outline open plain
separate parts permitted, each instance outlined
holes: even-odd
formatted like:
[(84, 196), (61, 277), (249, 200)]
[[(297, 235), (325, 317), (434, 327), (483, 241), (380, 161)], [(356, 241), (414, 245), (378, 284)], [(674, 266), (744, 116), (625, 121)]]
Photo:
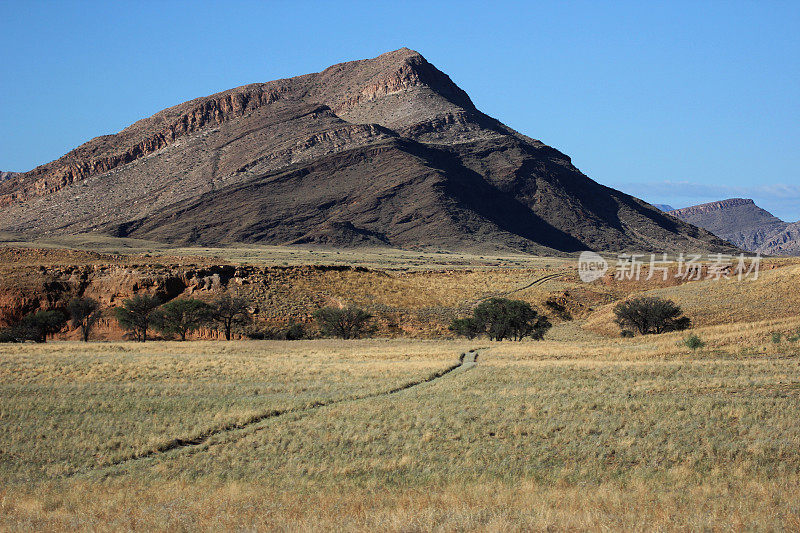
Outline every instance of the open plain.
[[(399, 336), (359, 340), (133, 342), (56, 342), (2, 346), (0, 360), (0, 528), (8, 530), (359, 530), (368, 531), (584, 529), (794, 529), (800, 527), (800, 342), (800, 318), (792, 283), (800, 268), (795, 261), (767, 261), (759, 280), (702, 281), (638, 287), (677, 300), (685, 307), (706, 346), (694, 351), (683, 344), (687, 331), (623, 339), (612, 327), (610, 306), (619, 298), (637, 294), (636, 285), (598, 281), (579, 292), (577, 282), (565, 277), (530, 286), (531, 266), (448, 267), (425, 273), (423, 285), (404, 264), (403, 287), (418, 289), (396, 292), (405, 305), (425, 308), (424, 295), (454, 308), (501, 288), (545, 311), (548, 296), (574, 295), (578, 316), (557, 320), (544, 341), (499, 342)], [(398, 270), (362, 269), (337, 280), (354, 288), (360, 280), (385, 280), (373, 286), (361, 283), (364, 301), (397, 281)], [(568, 260), (554, 257), (536, 266), (564, 273)], [(460, 357), (474, 349), (478, 364), (459, 366)]]

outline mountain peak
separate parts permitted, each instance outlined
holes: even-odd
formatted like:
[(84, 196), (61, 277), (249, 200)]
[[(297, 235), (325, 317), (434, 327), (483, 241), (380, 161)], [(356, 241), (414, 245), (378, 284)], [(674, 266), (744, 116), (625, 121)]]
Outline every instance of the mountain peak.
[(421, 53), (415, 50), (411, 49), (407, 47), (401, 47), (399, 49), (382, 54), (378, 57), (388, 56), (411, 57), (416, 57), (424, 59)]
[[(341, 65), (351, 63), (365, 62), (380, 63), (388, 65), (406, 62), (428, 62), (421, 53), (415, 50), (405, 47), (401, 47), (401, 48), (383, 53), (373, 58), (366, 59), (347, 62), (338, 64)], [(335, 68), (337, 65), (333, 65)]]
[[(315, 75), (313, 92), (324, 101), (333, 103), (334, 112), (350, 113), (345, 119), (360, 122), (372, 120), (386, 127), (406, 127), (445, 115), (476, 110), (468, 95), (445, 74), (430, 63), (418, 52), (406, 47), (373, 58), (336, 64)], [(369, 117), (358, 108), (366, 102), (382, 100), (389, 96), (385, 103), (393, 108), (383, 115), (374, 105), (368, 105)], [(415, 91), (417, 98), (410, 99), (401, 97)], [(398, 107), (404, 108), (401, 112)]]

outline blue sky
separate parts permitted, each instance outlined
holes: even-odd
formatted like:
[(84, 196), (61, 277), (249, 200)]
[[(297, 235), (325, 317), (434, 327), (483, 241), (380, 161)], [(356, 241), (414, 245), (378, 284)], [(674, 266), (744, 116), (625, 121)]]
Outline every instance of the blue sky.
[(466, 90), (479, 108), (516, 129), (568, 153), (579, 168), (593, 179), (654, 202), (683, 206), (735, 196), (750, 197), (785, 220), (800, 220), (800, 1), (641, 2), (329, 2), (45, 2), (0, 0), (0, 77), (0, 170), (24, 171), (54, 159), (92, 137), (115, 132), (166, 107), (236, 86), (318, 71), (334, 63), (373, 56), (404, 46), (417, 50)]

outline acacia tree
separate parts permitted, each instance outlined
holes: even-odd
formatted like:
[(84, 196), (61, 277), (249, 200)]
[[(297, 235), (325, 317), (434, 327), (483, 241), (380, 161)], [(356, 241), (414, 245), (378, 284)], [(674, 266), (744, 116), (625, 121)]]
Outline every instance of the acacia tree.
[(246, 299), (239, 297), (232, 297), (228, 294), (226, 294), (212, 302), (211, 307), (210, 315), (222, 328), (224, 332), (226, 340), (231, 340), (232, 331), (234, 327), (243, 327), (251, 322), (251, 317), (249, 313), (249, 303)]
[(25, 316), (20, 323), (17, 328), (19, 340), (31, 340), (41, 343), (45, 343), (48, 335), (59, 332), (67, 323), (67, 317), (61, 310), (54, 310), (38, 311)]
[(137, 341), (146, 342), (148, 329), (157, 324), (159, 318), (157, 309), (161, 302), (158, 297), (147, 295), (137, 295), (133, 297), (124, 300), (121, 306), (114, 309), (115, 316), (120, 325), (125, 329), (133, 333)]
[(357, 338), (373, 330), (369, 322), (373, 316), (362, 309), (352, 306), (344, 308), (327, 307), (318, 310), (314, 313), (314, 317), (318, 324), (323, 335), (338, 337), (344, 339), (352, 339)]
[(487, 333), (490, 339), (501, 341), (506, 339), (521, 340), (528, 336), (536, 340), (541, 340), (551, 325), (546, 316), (540, 315), (527, 302), (502, 298), (492, 298), (478, 305), (473, 312), (474, 319), (480, 328)]
[(658, 334), (671, 331), (686, 330), (691, 324), (691, 320), (683, 315), (681, 308), (674, 301), (653, 297), (640, 297), (621, 302), (615, 306), (614, 311), (616, 317), (615, 322), (623, 329), (635, 330), (641, 334)]
[(185, 341), (187, 334), (198, 329), (210, 319), (211, 311), (211, 306), (201, 300), (186, 298), (179, 298), (171, 301), (163, 305), (160, 310), (157, 327), (161, 332), (168, 335), (179, 334), (181, 341)]
[(535, 340), (542, 340), (547, 331), (553, 326), (545, 315), (541, 315), (528, 304), (521, 301), (515, 301), (512, 306), (511, 323), (511, 330), (514, 340), (521, 341), (524, 337), (529, 337)]
[(465, 336), (471, 339), (480, 334), (487, 334), (491, 340), (500, 340), (511, 339), (519, 341), (526, 337), (530, 337), (536, 340), (541, 340), (552, 325), (545, 315), (541, 315), (526, 302), (518, 300), (512, 300), (504, 298), (493, 298), (479, 304), (474, 310), (472, 317), (457, 319), (452, 322), (450, 329), (458, 334)]
[(72, 327), (80, 327), (83, 341), (88, 342), (91, 329), (101, 317), (100, 305), (96, 300), (86, 297), (76, 298), (71, 299), (67, 304), (67, 308), (71, 318), (71, 323)]

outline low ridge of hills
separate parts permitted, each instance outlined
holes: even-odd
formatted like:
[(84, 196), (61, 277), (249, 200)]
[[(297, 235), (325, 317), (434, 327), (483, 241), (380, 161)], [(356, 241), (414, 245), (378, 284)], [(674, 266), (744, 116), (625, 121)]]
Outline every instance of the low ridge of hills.
[(747, 251), (769, 255), (800, 255), (800, 223), (790, 224), (776, 217), (767, 211), (757, 206), (752, 199), (733, 198), (670, 211), (670, 214), (684, 221), (703, 228)]
[(512, 250), (546, 254), (582, 251), (735, 251), (735, 247), (704, 230), (667, 215), (643, 201), (594, 182), (578, 170), (564, 153), (515, 131), (479, 111), (464, 90), (416, 52), (405, 48), (375, 58), (335, 65), (317, 73), (240, 87), (180, 104), (139, 121), (118, 133), (94, 138), (55, 161), (0, 181), (0, 230), (34, 238), (91, 232), (183, 244), (215, 245), (238, 242), (272, 244), (315, 244), (331, 246), (383, 246), (461, 250)]

